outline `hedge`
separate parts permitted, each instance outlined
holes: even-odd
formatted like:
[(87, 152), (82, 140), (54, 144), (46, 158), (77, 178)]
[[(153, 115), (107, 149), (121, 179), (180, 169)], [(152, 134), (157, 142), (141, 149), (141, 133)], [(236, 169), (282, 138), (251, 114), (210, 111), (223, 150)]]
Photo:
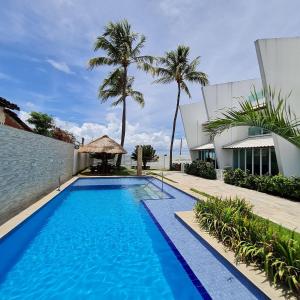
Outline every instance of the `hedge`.
[(200, 160), (196, 160), (191, 163), (192, 164), (185, 165), (185, 172), (188, 174), (193, 175), (204, 178), (209, 179), (216, 179), (216, 172), (213, 164), (209, 162), (205, 162)]
[(280, 284), (286, 287), (296, 295), (300, 293), (300, 249), (299, 240), (294, 232), (281, 230), (282, 226), (275, 227), (274, 224), (252, 213), (252, 208), (247, 202), (238, 198), (234, 199), (222, 199), (214, 197), (210, 197), (207, 201), (198, 201), (194, 209), (197, 220), (202, 228), (206, 230), (224, 244), (225, 246), (234, 251), (237, 261), (254, 264), (265, 271), (268, 277), (272, 280), (275, 285)]
[(300, 178), (293, 177), (289, 178), (282, 175), (281, 174), (273, 176), (264, 175), (262, 176), (257, 175), (253, 175), (248, 172), (245, 172), (240, 169), (235, 169), (233, 170), (226, 170), (224, 173), (224, 182), (230, 184), (247, 188), (270, 194), (279, 196), (295, 200), (300, 201)]

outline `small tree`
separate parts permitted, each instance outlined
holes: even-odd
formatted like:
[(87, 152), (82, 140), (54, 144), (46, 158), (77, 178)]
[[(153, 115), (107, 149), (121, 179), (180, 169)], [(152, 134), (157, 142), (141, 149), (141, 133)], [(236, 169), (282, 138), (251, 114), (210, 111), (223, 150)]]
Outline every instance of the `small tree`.
[(34, 125), (34, 132), (38, 133), (39, 134), (47, 136), (51, 136), (51, 130), (54, 126), (54, 122), (53, 117), (45, 113), (37, 112), (32, 112), (31, 111), (30, 116), (27, 120), (30, 124)]
[[(153, 161), (157, 161), (159, 157), (155, 154), (156, 152), (156, 150), (150, 145), (142, 145), (142, 154), (143, 152), (142, 158), (143, 164), (143, 168), (146, 169), (147, 163), (148, 162)], [(135, 146), (135, 150), (132, 153), (131, 158), (136, 161), (137, 161), (138, 146), (139, 145)]]

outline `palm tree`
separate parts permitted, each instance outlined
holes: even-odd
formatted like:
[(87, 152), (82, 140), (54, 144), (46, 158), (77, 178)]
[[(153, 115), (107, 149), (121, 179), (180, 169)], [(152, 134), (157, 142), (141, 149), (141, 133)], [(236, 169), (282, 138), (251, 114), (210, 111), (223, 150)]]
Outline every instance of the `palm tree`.
[[(129, 78), (128, 73), (128, 69), (130, 65), (135, 64), (139, 70), (141, 69), (147, 72), (151, 70), (151, 65), (153, 62), (153, 56), (141, 56), (141, 51), (146, 40), (145, 36), (134, 32), (131, 30), (131, 26), (126, 19), (122, 21), (115, 23), (110, 22), (104, 29), (104, 33), (98, 37), (95, 44), (94, 51), (103, 50), (106, 54), (106, 56), (95, 57), (89, 60), (89, 65), (90, 69), (103, 66), (105, 65), (117, 67), (117, 69), (121, 68), (123, 70), (122, 74), (123, 76), (122, 85), (119, 86), (121, 94), (123, 110), (122, 115), (121, 145), (123, 146), (125, 141), (126, 123), (126, 99), (127, 95), (126, 92), (128, 85)], [(118, 156), (117, 165), (119, 167), (121, 163), (121, 155)], [(115, 71), (109, 74), (114, 77)]]
[[(204, 125), (204, 130), (212, 134), (213, 136), (233, 127), (242, 126), (256, 126), (265, 129), (278, 135), (300, 148), (300, 121), (291, 111), (290, 107), (287, 103), (288, 96), (283, 97), (280, 92), (277, 93), (269, 87), (268, 89), (264, 89), (258, 94), (255, 89), (251, 92), (252, 101), (246, 99), (242, 97), (242, 101), (239, 102), (239, 107), (226, 110), (221, 118), (218, 118)], [(259, 102), (261, 92), (262, 94), (264, 99), (269, 99), (263, 103)]]
[(200, 57), (197, 57), (191, 61), (189, 60), (190, 48), (182, 45), (179, 45), (175, 51), (166, 52), (164, 57), (157, 58), (158, 66), (155, 70), (155, 74), (160, 77), (153, 82), (157, 83), (168, 84), (173, 82), (177, 82), (177, 99), (175, 113), (173, 121), (172, 134), (170, 148), (170, 163), (169, 167), (172, 168), (172, 156), (174, 139), (176, 127), (176, 123), (180, 100), (181, 90), (187, 94), (190, 99), (191, 95), (187, 85), (187, 82), (197, 83), (203, 85), (203, 86), (209, 83), (206, 74), (197, 70), (197, 68), (200, 62)]
[[(123, 96), (124, 76), (124, 71), (120, 68), (108, 74), (108, 78), (105, 78), (102, 84), (99, 88), (99, 98), (101, 98), (101, 102), (104, 103), (110, 98), (116, 98), (111, 105), (116, 106), (123, 104), (124, 99)], [(126, 98), (130, 97), (138, 103), (143, 108), (145, 103), (144, 98), (142, 93), (133, 89), (134, 77), (132, 76), (127, 76), (127, 82), (126, 86), (125, 93)]]

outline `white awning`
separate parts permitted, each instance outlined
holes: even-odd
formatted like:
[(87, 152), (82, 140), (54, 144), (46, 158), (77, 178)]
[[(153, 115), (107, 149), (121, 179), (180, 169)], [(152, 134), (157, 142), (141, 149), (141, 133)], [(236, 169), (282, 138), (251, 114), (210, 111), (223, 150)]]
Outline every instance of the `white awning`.
[(269, 136), (250, 137), (246, 139), (224, 146), (222, 147), (225, 149), (230, 149), (249, 148), (253, 148), (268, 147), (272, 147), (274, 146), (274, 142), (272, 136), (268, 135)]
[(205, 144), (195, 147), (189, 150), (193, 151), (204, 150), (209, 150), (214, 149), (214, 144), (212, 143), (208, 143), (206, 144)]

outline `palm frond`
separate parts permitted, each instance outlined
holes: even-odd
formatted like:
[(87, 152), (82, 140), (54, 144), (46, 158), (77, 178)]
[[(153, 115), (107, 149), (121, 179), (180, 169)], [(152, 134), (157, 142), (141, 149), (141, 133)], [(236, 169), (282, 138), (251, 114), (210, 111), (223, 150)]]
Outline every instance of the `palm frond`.
[(164, 84), (168, 84), (172, 82), (174, 82), (174, 78), (169, 76), (165, 76), (167, 77), (162, 77), (153, 81), (153, 83)]
[(120, 105), (122, 102), (123, 104), (123, 98), (121, 97), (111, 103), (111, 106), (114, 107)]
[(144, 107), (145, 103), (143, 94), (141, 92), (133, 90), (131, 90), (129, 94), (132, 98), (134, 100), (139, 104), (140, 104), (141, 107)]
[(289, 96), (283, 97), (280, 92), (277, 93), (269, 87), (261, 92), (263, 96), (264, 102), (262, 103), (255, 89), (251, 92), (251, 99), (245, 99), (239, 102), (239, 107), (237, 108), (228, 109), (222, 113), (223, 117), (218, 118), (204, 125), (204, 130), (214, 135), (216, 135), (232, 127), (243, 126), (256, 126), (267, 130), (280, 136), (300, 148), (300, 129), (299, 131), (300, 121), (292, 112), (290, 107), (287, 102)]
[(138, 42), (132, 50), (132, 53), (133, 57), (136, 57), (140, 55), (141, 51), (141, 50), (144, 46), (146, 39), (147, 38), (143, 35), (141, 35), (140, 38), (139, 42)]
[(180, 85), (181, 89), (187, 94), (190, 99), (191, 97), (191, 95), (189, 90), (186, 84), (184, 84), (186, 83), (182, 81)]
[(171, 78), (178, 83), (185, 81), (184, 88), (185, 92), (187, 89), (186, 82), (192, 82), (199, 83), (202, 85), (206, 85), (208, 82), (207, 75), (204, 73), (197, 70), (200, 62), (200, 58), (199, 56), (190, 61), (189, 57), (190, 49), (189, 47), (183, 45), (179, 45), (176, 50), (170, 51), (165, 53), (165, 56), (156, 58), (156, 62), (157, 66), (155, 69), (155, 74), (158, 78), (154, 83), (168, 83), (172, 82)]
[(92, 69), (98, 66), (109, 65), (113, 65), (114, 63), (115, 62), (111, 59), (107, 57), (96, 57), (91, 59), (90, 59), (88, 63), (89, 67), (89, 69)]

